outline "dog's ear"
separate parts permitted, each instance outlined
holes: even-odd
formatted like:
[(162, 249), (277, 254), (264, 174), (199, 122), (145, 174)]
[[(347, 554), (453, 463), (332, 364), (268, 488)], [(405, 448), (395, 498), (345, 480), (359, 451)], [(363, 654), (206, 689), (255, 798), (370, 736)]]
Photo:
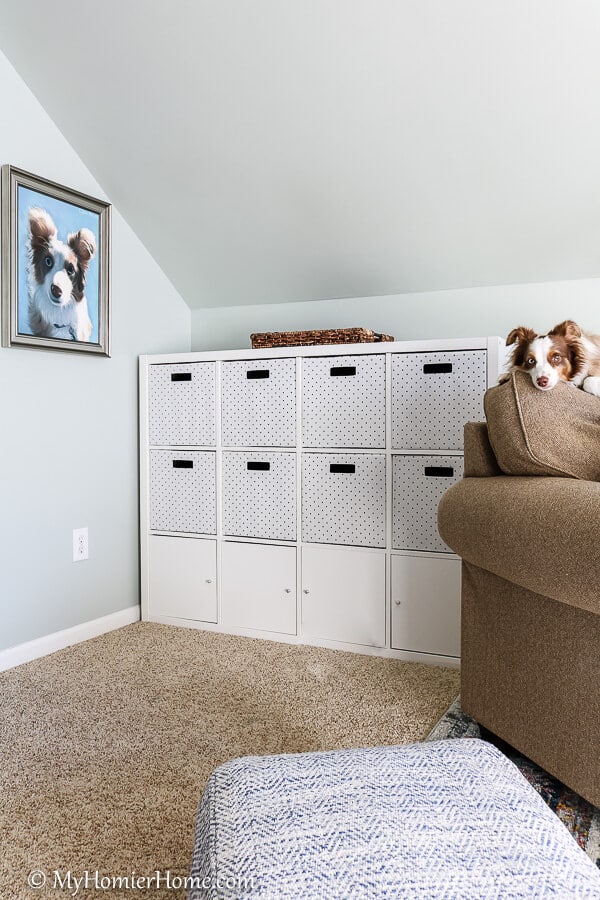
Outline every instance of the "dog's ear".
[(585, 359), (586, 355), (582, 340), (582, 329), (572, 320), (565, 320), (553, 328), (549, 335), (552, 336), (562, 337), (566, 344), (567, 354), (571, 367), (570, 380), (582, 371), (585, 365)]
[(553, 328), (548, 334), (551, 335), (561, 336), (568, 339), (579, 339), (582, 335), (582, 329), (572, 320), (565, 320)]
[(533, 329), (521, 326), (510, 332), (506, 339), (506, 344), (509, 346), (513, 344), (521, 344), (525, 342), (528, 344), (537, 336)]
[(81, 270), (85, 272), (90, 261), (96, 253), (96, 242), (95, 237), (92, 231), (86, 228), (82, 228), (76, 233), (69, 234), (67, 242), (77, 257)]
[(51, 217), (44, 209), (37, 207), (32, 207), (29, 211), (29, 227), (31, 238), (31, 246), (33, 250), (45, 247), (49, 244), (50, 240), (56, 237), (57, 231), (56, 227)]

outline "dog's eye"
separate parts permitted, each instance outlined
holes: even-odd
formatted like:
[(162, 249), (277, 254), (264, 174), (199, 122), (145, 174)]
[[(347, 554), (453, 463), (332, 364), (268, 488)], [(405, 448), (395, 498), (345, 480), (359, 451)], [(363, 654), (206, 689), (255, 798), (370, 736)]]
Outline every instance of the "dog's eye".
[(45, 264), (47, 268), (51, 268), (53, 265), (53, 260), (51, 256), (46, 256), (44, 260), (44, 264)]
[(529, 366), (534, 366), (536, 362), (535, 358), (531, 356), (527, 358), (526, 363)]
[(560, 354), (556, 353), (552, 355), (552, 362), (557, 363), (559, 363), (561, 359), (561, 358)]
[(67, 273), (70, 277), (74, 275), (75, 273), (75, 269), (72, 263), (67, 263), (65, 267)]

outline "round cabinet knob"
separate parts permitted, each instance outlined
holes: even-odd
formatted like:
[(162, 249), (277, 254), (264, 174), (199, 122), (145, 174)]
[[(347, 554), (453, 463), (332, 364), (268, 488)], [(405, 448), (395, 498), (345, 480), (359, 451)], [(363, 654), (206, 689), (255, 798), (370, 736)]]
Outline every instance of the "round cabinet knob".
[(396, 599), (394, 602), (396, 606), (400, 606), (401, 605), (401, 601), (400, 599)]
[(287, 594), (290, 594), (291, 593), (291, 589), (287, 588), (285, 590), (284, 588), (284, 592)]
[(206, 578), (206, 583), (209, 584), (213, 583), (212, 582), (212, 579), (208, 578), (207, 580)]
[(303, 593), (305, 594), (309, 594), (310, 592), (308, 588), (304, 588), (306, 589), (303, 589)]

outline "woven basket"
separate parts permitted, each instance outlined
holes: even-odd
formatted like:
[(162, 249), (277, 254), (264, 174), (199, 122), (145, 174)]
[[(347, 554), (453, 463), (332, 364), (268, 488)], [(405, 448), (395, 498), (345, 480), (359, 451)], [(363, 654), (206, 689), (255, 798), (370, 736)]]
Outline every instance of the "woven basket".
[(252, 349), (316, 345), (367, 343), (383, 341), (387, 342), (394, 341), (394, 337), (389, 335), (376, 333), (369, 329), (356, 327), (354, 328), (262, 333), (251, 334)]

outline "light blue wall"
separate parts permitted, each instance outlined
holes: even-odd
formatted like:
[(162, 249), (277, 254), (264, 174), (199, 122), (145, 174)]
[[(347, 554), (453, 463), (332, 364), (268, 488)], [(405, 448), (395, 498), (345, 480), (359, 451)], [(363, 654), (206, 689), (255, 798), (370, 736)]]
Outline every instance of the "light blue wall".
[[(188, 350), (190, 345), (190, 311), (122, 217), (113, 209), (112, 260), (112, 358), (18, 348), (0, 349), (0, 650), (138, 604), (137, 359), (139, 353)], [(0, 130), (0, 160), (92, 195), (106, 199), (99, 186), (4, 56), (0, 54), (0, 93), (2, 97), (2, 124)], [(89, 527), (90, 560), (72, 563), (72, 528)]]
[(587, 330), (600, 333), (600, 278), (561, 282), (514, 285), (375, 297), (213, 309), (195, 310), (192, 314), (192, 346), (194, 350), (249, 348), (251, 332), (362, 326), (394, 335), (397, 340), (427, 339), (497, 335), (505, 337), (513, 327), (523, 324), (545, 332), (564, 318), (574, 318)]

